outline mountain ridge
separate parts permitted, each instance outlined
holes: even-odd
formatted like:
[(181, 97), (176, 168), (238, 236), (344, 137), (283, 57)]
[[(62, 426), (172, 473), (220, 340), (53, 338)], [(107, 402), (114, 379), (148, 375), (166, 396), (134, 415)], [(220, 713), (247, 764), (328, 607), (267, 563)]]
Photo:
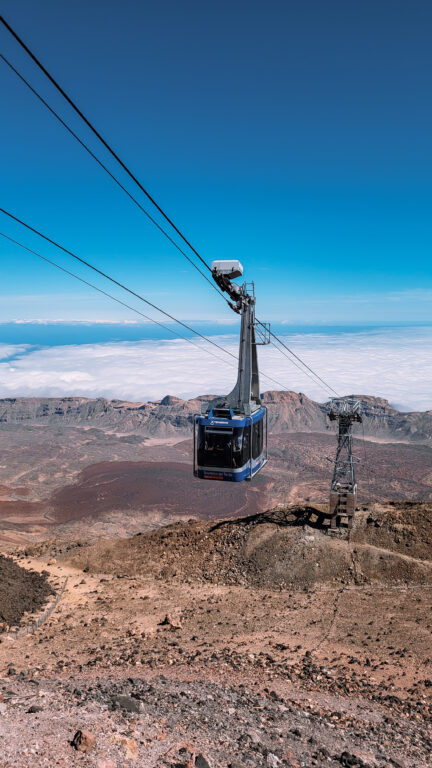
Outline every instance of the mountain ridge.
[[(190, 436), (193, 414), (199, 412), (202, 402), (210, 400), (211, 395), (204, 395), (186, 400), (167, 394), (160, 401), (134, 402), (115, 399), (75, 397), (33, 398), (21, 397), (0, 399), (0, 423), (6, 424), (53, 425), (112, 428), (157, 437)], [(411, 442), (428, 445), (432, 444), (432, 411), (418, 412), (402, 412), (392, 407), (386, 399), (367, 395), (356, 395), (362, 404), (364, 436), (392, 441)], [(269, 431), (273, 433), (292, 432), (326, 432), (331, 428), (326, 417), (326, 405), (312, 400), (303, 393), (268, 391), (262, 394), (262, 403), (267, 406)]]

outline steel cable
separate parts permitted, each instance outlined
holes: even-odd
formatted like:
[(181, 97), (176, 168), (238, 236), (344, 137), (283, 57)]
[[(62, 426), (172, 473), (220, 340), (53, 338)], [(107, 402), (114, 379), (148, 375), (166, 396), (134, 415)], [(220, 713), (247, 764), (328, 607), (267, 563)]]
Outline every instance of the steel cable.
[[(341, 397), (333, 388), (308, 365), (292, 350), (274, 333), (269, 329), (260, 321), (256, 320), (257, 324), (266, 329), (270, 336), (273, 338), (297, 360), (308, 371), (312, 374), (319, 383), (325, 387), (327, 391), (334, 393), (337, 397)], [(272, 342), (275, 347), (296, 367), (300, 367), (284, 353), (281, 348)], [(301, 369), (303, 373), (311, 378), (311, 376), (305, 370)]]
[(119, 180), (96, 155), (88, 146), (50, 105), (17, 69), (12, 64), (3, 54), (0, 54), (0, 58), (5, 63), (57, 120), (97, 163), (129, 198), (145, 215), (152, 223), (189, 262), (209, 284), (224, 301), (229, 305), (228, 301), (214, 283), (195, 263), (166, 231), (139, 202)]
[[(191, 344), (201, 351), (202, 350), (209, 354), (219, 361), (227, 364), (236, 369), (238, 367), (227, 360), (216, 355), (210, 350), (200, 346), (191, 340), (175, 331), (168, 326), (145, 314), (134, 307), (124, 302), (113, 295), (58, 264), (52, 260), (42, 255), (11, 237), (1, 232), (0, 236), (15, 244), (66, 274), (100, 293), (151, 322), (165, 329), (170, 333), (179, 338)], [(261, 376), (276, 384), (286, 391), (288, 388), (282, 383), (262, 372)], [(219, 348), (234, 357), (236, 357), (223, 348)], [(207, 337), (202, 336), (206, 341)]]
[[(151, 195), (89, 120), (36, 56), (4, 18), (0, 15), (0, 21), (79, 116), (132, 180), (139, 188), (207, 269), (211, 272), (211, 268), (208, 264)], [(224, 300), (229, 304), (225, 297), (189, 257), (157, 222), (141, 205), (111, 172), (45, 100), (1, 53), (1, 58), (9, 67), (81, 145), (155, 225), (199, 272)], [(0, 209), (4, 213), (17, 221), (109, 280), (151, 306), (155, 309), (233, 357), (234, 355), (155, 305), (103, 272), (50, 239), (4, 210)], [(296, 359), (306, 370), (310, 372), (327, 390), (337, 395), (338, 393), (317, 374), (295, 353), (270, 330), (270, 335)], [(293, 364), (302, 371), (277, 345), (272, 343)], [(272, 380), (282, 386), (279, 382), (267, 376), (268, 380)]]
[(76, 260), (132, 295), (136, 298), (150, 306), (173, 321), (177, 323), (209, 343), (221, 350), (226, 354), (237, 360), (236, 356), (190, 326), (159, 307), (150, 301), (106, 273), (72, 252), (25, 222), (4, 209), (0, 207), (0, 211), (11, 219), (17, 222), (32, 232), (56, 247)]
[(168, 326), (145, 314), (134, 307), (124, 302), (108, 292), (79, 276), (48, 258), (28, 247), (11, 237), (1, 232), (0, 236), (13, 243), (61, 271), (116, 302), (126, 308), (134, 312), (152, 323), (157, 325), (177, 337), (191, 344), (201, 351), (202, 350), (211, 355), (216, 359), (229, 365), (234, 368), (237, 367), (225, 359), (215, 355), (212, 351), (200, 346), (190, 339), (180, 334)]
[(175, 231), (199, 259), (206, 268), (211, 272), (211, 268), (189, 241), (182, 233), (167, 214), (163, 210), (134, 174), (130, 170), (90, 121), (83, 113), (50, 73), (4, 18), (0, 15), (0, 21), (36, 64), (39, 68), (74, 110), (90, 129), (112, 156), (140, 189)]

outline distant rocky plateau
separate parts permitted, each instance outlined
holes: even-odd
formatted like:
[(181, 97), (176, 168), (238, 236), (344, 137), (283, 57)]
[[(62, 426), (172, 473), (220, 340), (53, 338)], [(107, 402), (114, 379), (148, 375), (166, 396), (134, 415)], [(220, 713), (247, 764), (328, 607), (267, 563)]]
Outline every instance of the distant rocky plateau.
[[(0, 400), (0, 424), (9, 424), (91, 426), (139, 433), (147, 436), (168, 437), (174, 435), (189, 437), (194, 413), (200, 412), (202, 402), (211, 399), (215, 395), (205, 395), (186, 401), (168, 394), (163, 399), (153, 402), (129, 402), (120, 400), (90, 399), (79, 397), (47, 398), (8, 398)], [(432, 441), (432, 411), (420, 412), (401, 412), (392, 407), (386, 399), (364, 395), (354, 395), (361, 401), (365, 435), (398, 441), (409, 441), (429, 445)], [(273, 433), (294, 432), (326, 432), (331, 429), (326, 416), (327, 409), (325, 404), (315, 402), (302, 393), (269, 391), (262, 394), (262, 403), (268, 407), (269, 431)]]

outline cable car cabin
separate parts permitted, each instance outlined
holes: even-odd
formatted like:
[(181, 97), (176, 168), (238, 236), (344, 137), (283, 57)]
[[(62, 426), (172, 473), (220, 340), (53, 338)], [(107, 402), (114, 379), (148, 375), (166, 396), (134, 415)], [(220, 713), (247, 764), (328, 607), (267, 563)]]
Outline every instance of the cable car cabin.
[(194, 476), (204, 479), (240, 482), (244, 480), (249, 480), (258, 473), (267, 461), (267, 408), (261, 407), (249, 416), (242, 414), (236, 414), (230, 409), (213, 409), (204, 416), (195, 415), (194, 420)]

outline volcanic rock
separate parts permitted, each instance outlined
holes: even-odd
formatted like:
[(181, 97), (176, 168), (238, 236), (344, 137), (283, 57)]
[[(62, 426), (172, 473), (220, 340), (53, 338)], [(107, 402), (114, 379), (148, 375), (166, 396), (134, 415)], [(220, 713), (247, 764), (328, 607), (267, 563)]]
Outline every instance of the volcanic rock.
[(71, 744), (76, 750), (84, 753), (88, 753), (92, 750), (95, 745), (96, 739), (95, 735), (85, 730), (78, 730), (75, 734), (72, 740)]

